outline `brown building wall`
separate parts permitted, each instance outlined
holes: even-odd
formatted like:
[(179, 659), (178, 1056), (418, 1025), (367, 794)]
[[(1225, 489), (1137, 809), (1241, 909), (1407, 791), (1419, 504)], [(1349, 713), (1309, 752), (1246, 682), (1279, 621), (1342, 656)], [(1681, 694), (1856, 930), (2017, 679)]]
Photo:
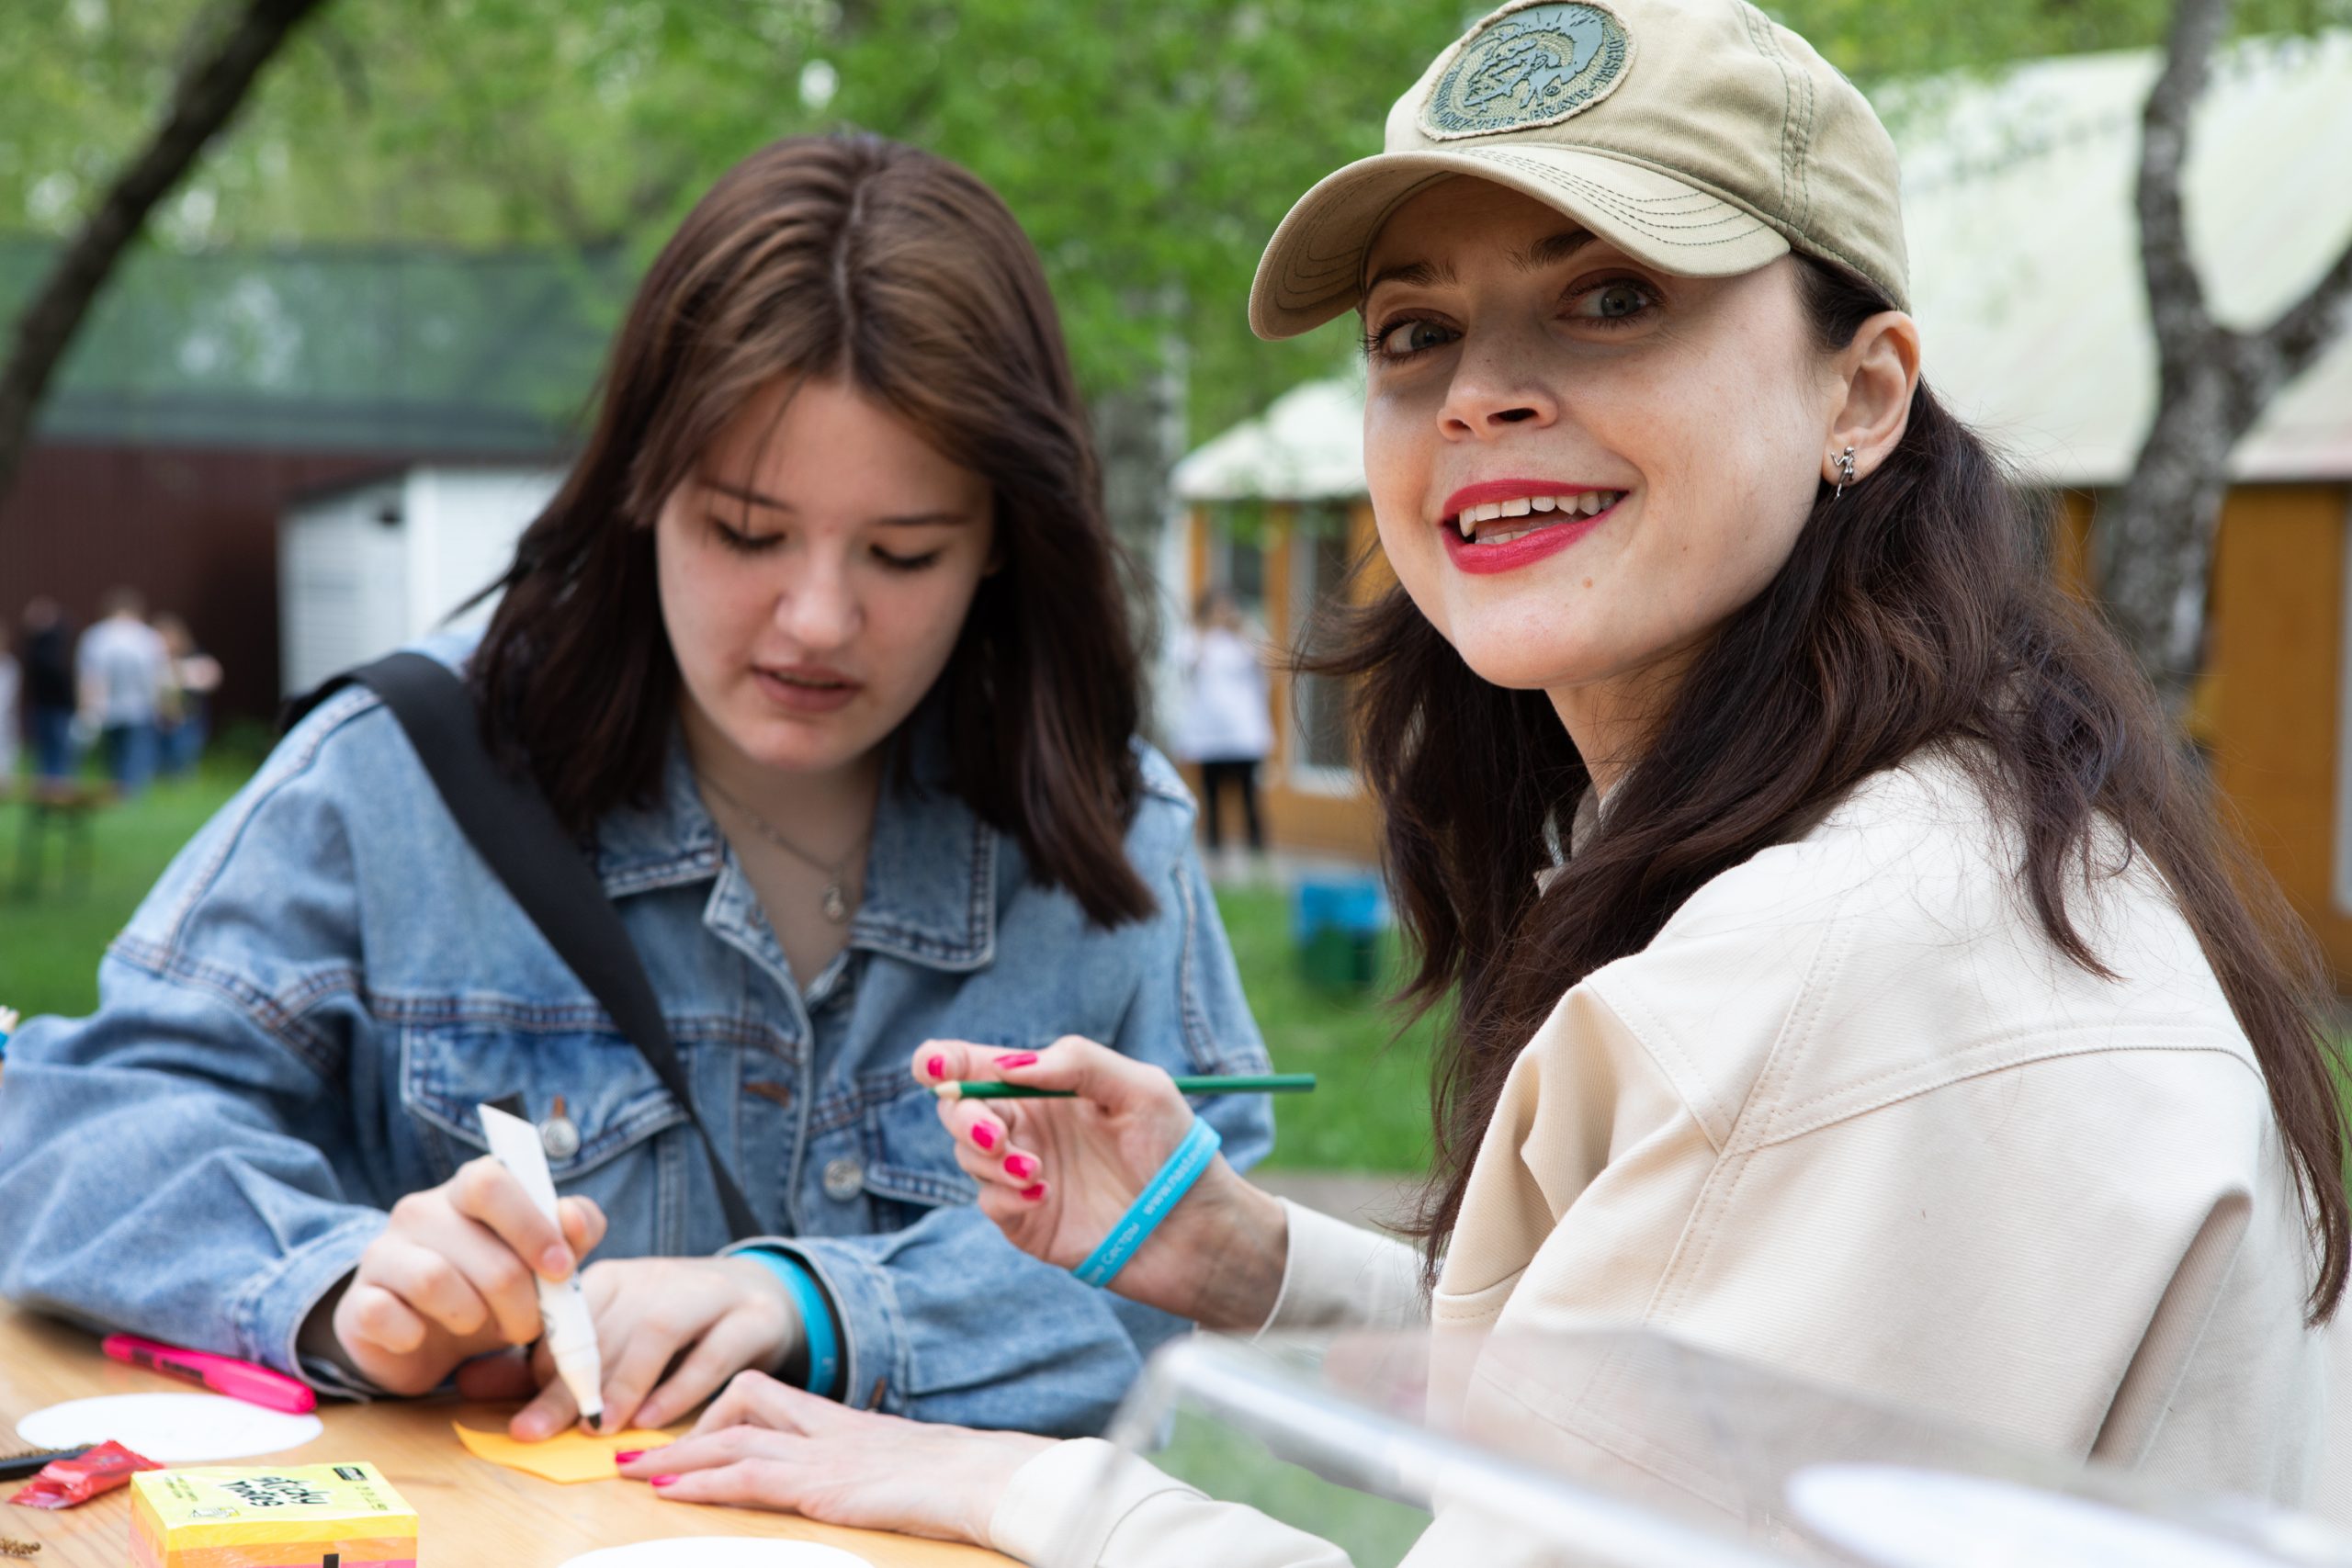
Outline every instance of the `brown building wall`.
[(2352, 981), (2352, 921), (2337, 905), (2334, 891), (2346, 577), (2346, 527), (2352, 490), (2331, 485), (2244, 487), (2231, 493), (2224, 509), (2212, 575), (2209, 674), (2199, 703), (2218, 785), (2240, 829), (2321, 941), (2340, 987)]
[(23, 605), (37, 593), (59, 599), (78, 625), (87, 626), (109, 587), (125, 583), (143, 592), (153, 611), (176, 611), (224, 667), (221, 715), (274, 718), (279, 697), (277, 524), (290, 497), (433, 457), (424, 453), (230, 450), (45, 443), (31, 450), (0, 508), (0, 626), (13, 643)]

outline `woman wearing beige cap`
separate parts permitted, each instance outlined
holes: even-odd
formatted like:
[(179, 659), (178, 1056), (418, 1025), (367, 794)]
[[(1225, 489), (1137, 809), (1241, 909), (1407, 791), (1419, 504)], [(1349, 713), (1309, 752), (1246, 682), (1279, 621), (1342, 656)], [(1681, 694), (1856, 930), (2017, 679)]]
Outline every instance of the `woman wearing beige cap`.
[[(1258, 272), (1252, 323), (1278, 337), (1355, 308), (1365, 324), (1367, 472), (1384, 550), (1402, 587), (1363, 615), (1334, 669), (1361, 676), (1362, 764), (1384, 807), (1396, 899), (1421, 958), (1413, 995), (1459, 1000), (1436, 1067), (1437, 1154), (1415, 1250), (1270, 1198), (1214, 1162), (1107, 1288), (1230, 1332), (1429, 1320), (1439, 1333), (1633, 1324), (2057, 1452), (2140, 1467), (2166, 1483), (2310, 1505), (2348, 1404), (2324, 1397), (2347, 1257), (2344, 1125), (2312, 1010), (2312, 968), (2273, 890), (2233, 848), (2145, 683), (2094, 618), (2052, 588), (2029, 543), (2039, 519), (1922, 381), (1890, 142), (1862, 97), (1804, 43), (1737, 0), (1580, 0), (1510, 6), (1477, 23), (1396, 106), (1383, 152), (1331, 175), (1282, 224)], [(1091, 1475), (1085, 1445), (888, 1428), (754, 1382), (722, 1397), (695, 1437), (632, 1465), (674, 1497), (744, 1501), (971, 1538), (1035, 1559)], [(1020, 1066), (954, 1043), (919, 1052), (916, 1075), (1074, 1089), (1076, 1100), (944, 1103), (984, 1209), (1023, 1250), (1068, 1267), (1089, 1258), (1185, 1140), (1194, 1114), (1159, 1075), (1076, 1040)], [(1088, 1561), (1299, 1562), (1322, 1551), (1126, 1461)], [(1506, 1396), (1473, 1366), (1462, 1399)]]

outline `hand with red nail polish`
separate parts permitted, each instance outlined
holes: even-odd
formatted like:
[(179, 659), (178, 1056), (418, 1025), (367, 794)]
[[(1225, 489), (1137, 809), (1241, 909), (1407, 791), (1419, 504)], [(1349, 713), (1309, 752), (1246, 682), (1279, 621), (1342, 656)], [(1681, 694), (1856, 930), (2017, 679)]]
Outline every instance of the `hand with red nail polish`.
[[(1061, 1268), (1074, 1267), (1096, 1246), (1167, 1159), (1193, 1124), (1193, 1111), (1165, 1072), (1081, 1037), (1067, 1037), (1041, 1052), (1004, 1052), (965, 1042), (927, 1042), (912, 1065), (918, 1079), (930, 1079), (930, 1058), (944, 1056), (947, 1080), (983, 1083), (1015, 1074), (1023, 1085), (1072, 1091), (1069, 1099), (941, 1100), (937, 1111), (953, 1141), (958, 1165), (978, 1186), (978, 1206), (1021, 1249)], [(1244, 1180), (1219, 1156), (1110, 1285), (1118, 1293), (1218, 1328), (1253, 1329), (1262, 1323), (1279, 1290), (1287, 1251), (1287, 1217), (1278, 1201)]]
[(666, 1502), (721, 1504), (793, 1512), (823, 1523), (987, 1544), (989, 1524), (1016, 1472), (1052, 1440), (1012, 1432), (981, 1431), (850, 1409), (759, 1373), (734, 1378), (684, 1438), (638, 1456), (634, 1466)]

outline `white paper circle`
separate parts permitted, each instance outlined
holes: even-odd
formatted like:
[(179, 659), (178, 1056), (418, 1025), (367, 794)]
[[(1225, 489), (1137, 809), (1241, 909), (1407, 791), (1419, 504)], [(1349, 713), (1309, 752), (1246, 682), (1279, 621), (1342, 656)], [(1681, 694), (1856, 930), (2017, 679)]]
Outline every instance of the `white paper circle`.
[(1879, 1568), (1976, 1568), (1994, 1562), (2021, 1568), (2278, 1568), (2278, 1561), (2263, 1552), (2094, 1501), (1996, 1480), (1886, 1465), (1824, 1463), (1799, 1471), (1788, 1483), (1789, 1504), (1804, 1523), (1840, 1547)]
[(25, 1416), (16, 1425), (19, 1438), (37, 1448), (52, 1449), (115, 1441), (143, 1457), (165, 1464), (208, 1462), (278, 1453), (318, 1438), (324, 1427), (317, 1416), (277, 1412), (229, 1397), (207, 1393), (146, 1393), (85, 1398), (51, 1406)]
[(875, 1568), (869, 1560), (831, 1546), (795, 1540), (735, 1537), (690, 1537), (650, 1540), (598, 1550), (569, 1560), (562, 1568)]

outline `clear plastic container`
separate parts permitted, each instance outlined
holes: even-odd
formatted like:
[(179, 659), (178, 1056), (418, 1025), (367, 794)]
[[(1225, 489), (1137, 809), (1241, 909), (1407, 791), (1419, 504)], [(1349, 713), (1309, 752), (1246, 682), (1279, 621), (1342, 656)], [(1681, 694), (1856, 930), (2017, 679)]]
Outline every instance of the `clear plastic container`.
[[(1354, 1568), (1770, 1568), (1825, 1563), (1884, 1568), (2352, 1568), (2352, 1539), (2312, 1519), (2235, 1499), (2182, 1497), (2125, 1472), (2071, 1463), (1644, 1332), (1611, 1332), (1497, 1337), (1460, 1347), (1423, 1333), (1251, 1343), (1205, 1335), (1174, 1344), (1155, 1358), (1110, 1433), (1122, 1465), (1140, 1460), (1223, 1502), (1240, 1504), (1343, 1551)], [(1111, 1525), (1098, 1509), (1074, 1515), (1067, 1551), (1046, 1568), (1080, 1568)], [(1177, 1559), (1129, 1528), (1114, 1538), (1116, 1568), (1173, 1568)], [(1246, 1549), (1230, 1563), (1192, 1563), (1189, 1568), (1257, 1568)]]

